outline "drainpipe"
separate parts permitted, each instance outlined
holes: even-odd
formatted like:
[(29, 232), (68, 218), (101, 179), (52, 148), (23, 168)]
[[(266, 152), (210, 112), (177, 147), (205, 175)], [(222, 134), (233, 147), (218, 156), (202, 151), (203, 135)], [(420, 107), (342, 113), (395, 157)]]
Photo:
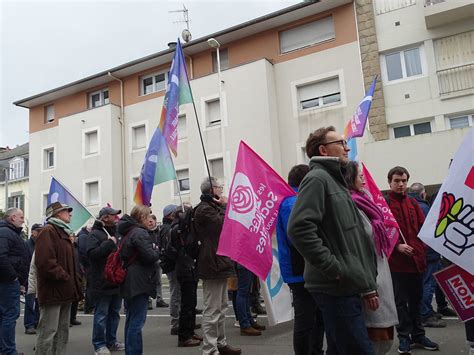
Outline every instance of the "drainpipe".
[(119, 120), (121, 127), (121, 152), (122, 174), (122, 209), (123, 213), (126, 213), (128, 208), (126, 190), (126, 169), (125, 146), (125, 124), (124, 117), (125, 119), (124, 112), (124, 98), (123, 81), (112, 74), (108, 71), (108, 76), (115, 80), (120, 82), (120, 106), (121, 112)]

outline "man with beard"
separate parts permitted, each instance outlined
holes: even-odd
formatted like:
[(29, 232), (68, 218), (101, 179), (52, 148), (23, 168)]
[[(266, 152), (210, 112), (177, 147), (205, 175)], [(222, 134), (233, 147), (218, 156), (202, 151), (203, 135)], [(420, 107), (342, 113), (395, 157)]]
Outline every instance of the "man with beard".
[(92, 341), (96, 355), (110, 354), (110, 351), (120, 351), (125, 349), (124, 344), (117, 341), (116, 334), (120, 319), (120, 312), (122, 301), (120, 294), (120, 286), (107, 282), (104, 277), (104, 271), (108, 256), (117, 249), (117, 239), (116, 235), (117, 225), (117, 216), (122, 212), (109, 207), (105, 207), (100, 210), (98, 219), (94, 224), (87, 240), (87, 255), (89, 259), (90, 266), (89, 275), (91, 295), (95, 301), (95, 307), (92, 336)]

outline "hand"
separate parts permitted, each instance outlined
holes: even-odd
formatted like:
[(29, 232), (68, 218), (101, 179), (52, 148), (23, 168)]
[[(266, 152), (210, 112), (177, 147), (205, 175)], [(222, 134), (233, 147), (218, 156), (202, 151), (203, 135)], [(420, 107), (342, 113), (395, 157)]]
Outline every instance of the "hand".
[(399, 252), (410, 257), (413, 256), (414, 252), (414, 249), (410, 246), (407, 244), (398, 244), (396, 248), (398, 252)]
[(223, 205), (227, 203), (228, 202), (228, 198), (226, 196), (222, 195), (219, 198), (219, 199), (214, 198), (214, 201), (219, 204)]
[(20, 288), (20, 292), (21, 294), (25, 294), (26, 292), (25, 286), (21, 285)]
[(377, 295), (373, 294), (369, 295), (364, 297), (364, 301), (366, 306), (369, 310), (374, 311), (378, 309), (379, 307), (379, 299)]
[(117, 241), (116, 237), (112, 236), (109, 236), (108, 239), (113, 241), (115, 245), (116, 243), (117, 245)]

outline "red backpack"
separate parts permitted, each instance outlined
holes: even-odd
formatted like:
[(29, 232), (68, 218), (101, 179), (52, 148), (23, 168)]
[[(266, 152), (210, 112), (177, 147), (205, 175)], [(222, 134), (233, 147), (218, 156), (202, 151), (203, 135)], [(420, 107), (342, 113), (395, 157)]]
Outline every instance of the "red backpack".
[(130, 233), (134, 228), (132, 228), (122, 239), (120, 244), (117, 250), (109, 255), (106, 262), (104, 270), (104, 276), (106, 281), (112, 284), (121, 285), (125, 280), (127, 273), (127, 267), (134, 262), (137, 256), (137, 252), (135, 252), (129, 260), (126, 267), (124, 262), (120, 259), (120, 253), (124, 244)]

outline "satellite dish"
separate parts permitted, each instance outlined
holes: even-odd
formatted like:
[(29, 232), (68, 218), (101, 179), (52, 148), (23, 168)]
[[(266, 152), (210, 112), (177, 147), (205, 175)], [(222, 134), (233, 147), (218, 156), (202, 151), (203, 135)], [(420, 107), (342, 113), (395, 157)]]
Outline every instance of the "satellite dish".
[(188, 29), (184, 29), (182, 32), (182, 38), (185, 42), (189, 42), (192, 38), (192, 36), (189, 30)]

